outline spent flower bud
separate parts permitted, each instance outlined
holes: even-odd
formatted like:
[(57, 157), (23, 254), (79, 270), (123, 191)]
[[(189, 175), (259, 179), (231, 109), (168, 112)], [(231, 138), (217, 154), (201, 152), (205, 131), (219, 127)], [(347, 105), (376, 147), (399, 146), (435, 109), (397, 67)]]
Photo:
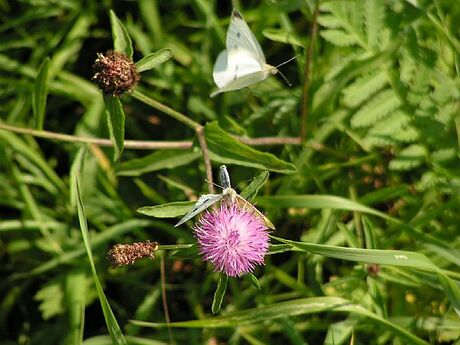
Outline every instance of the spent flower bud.
[(158, 248), (158, 242), (153, 242), (147, 241), (145, 242), (138, 242), (130, 244), (117, 244), (112, 247), (109, 251), (107, 255), (107, 259), (113, 267), (119, 267), (131, 264), (140, 259), (148, 257), (152, 259), (154, 258), (154, 253)]
[(92, 80), (96, 82), (105, 95), (120, 96), (131, 89), (136, 85), (140, 78), (139, 74), (133, 61), (122, 53), (114, 51), (109, 51), (104, 54), (100, 53), (97, 54), (97, 58), (93, 66), (94, 73)]

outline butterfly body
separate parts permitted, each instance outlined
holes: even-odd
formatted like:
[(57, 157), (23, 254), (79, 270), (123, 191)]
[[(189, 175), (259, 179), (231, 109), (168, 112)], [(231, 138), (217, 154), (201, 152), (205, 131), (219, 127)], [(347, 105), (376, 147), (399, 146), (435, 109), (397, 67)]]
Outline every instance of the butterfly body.
[(237, 90), (262, 81), (278, 72), (277, 68), (266, 63), (265, 56), (260, 45), (241, 15), (238, 11), (233, 10), (229, 27), (227, 32), (226, 45), (226, 49), (219, 54), (214, 65), (213, 77), (218, 89), (211, 94), (211, 98), (222, 92)]
[(233, 204), (236, 203), (241, 207), (254, 213), (262, 219), (269, 228), (275, 229), (275, 227), (271, 221), (253, 205), (242, 197), (231, 187), (229, 175), (225, 165), (220, 166), (220, 179), (221, 183), (224, 188), (221, 194), (205, 194), (200, 196), (192, 209), (183, 216), (175, 226), (176, 227), (184, 223), (213, 205), (219, 202), (228, 202)]

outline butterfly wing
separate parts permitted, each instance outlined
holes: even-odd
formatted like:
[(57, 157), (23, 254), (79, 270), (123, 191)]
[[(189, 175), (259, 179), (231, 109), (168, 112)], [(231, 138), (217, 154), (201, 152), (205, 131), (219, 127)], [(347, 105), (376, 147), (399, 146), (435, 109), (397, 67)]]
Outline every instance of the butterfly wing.
[(179, 226), (203, 211), (223, 198), (223, 194), (203, 194), (205, 195), (201, 195), (191, 210), (182, 218), (180, 220), (176, 225), (175, 223), (175, 227)]
[(260, 45), (252, 32), (243, 18), (240, 12), (233, 10), (229, 27), (227, 32), (226, 43), (227, 50), (231, 51), (232, 50), (241, 48), (251, 53), (259, 62), (263, 66), (266, 62), (265, 56)]
[(230, 51), (225, 50), (219, 54), (214, 67), (213, 73), (213, 77), (218, 89), (210, 95), (213, 97), (219, 93), (228, 91), (237, 90), (266, 79), (270, 72), (249, 52), (243, 49), (235, 49)]
[(275, 231), (275, 227), (273, 223), (261, 212), (252, 204), (239, 195), (237, 193), (235, 196), (237, 201), (242, 207), (250, 210), (258, 216), (264, 221), (265, 225)]

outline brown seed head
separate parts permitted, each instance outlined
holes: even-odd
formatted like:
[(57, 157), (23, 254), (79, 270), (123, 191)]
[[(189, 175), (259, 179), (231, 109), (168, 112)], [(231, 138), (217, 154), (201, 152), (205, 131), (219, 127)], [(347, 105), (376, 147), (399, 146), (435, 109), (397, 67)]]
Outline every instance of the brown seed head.
[(109, 51), (104, 54), (100, 53), (97, 54), (97, 58), (93, 66), (94, 73), (92, 80), (96, 82), (104, 94), (108, 94), (114, 96), (120, 96), (127, 91), (131, 90), (136, 85), (140, 78), (139, 74), (136, 69), (136, 67), (132, 60), (120, 52), (113, 51)]
[(143, 258), (148, 257), (152, 259), (154, 258), (154, 253), (158, 248), (158, 242), (153, 242), (148, 241), (144, 242), (138, 242), (130, 244), (117, 244), (112, 247), (109, 251), (107, 255), (107, 259), (113, 267), (119, 267), (134, 263), (136, 261)]

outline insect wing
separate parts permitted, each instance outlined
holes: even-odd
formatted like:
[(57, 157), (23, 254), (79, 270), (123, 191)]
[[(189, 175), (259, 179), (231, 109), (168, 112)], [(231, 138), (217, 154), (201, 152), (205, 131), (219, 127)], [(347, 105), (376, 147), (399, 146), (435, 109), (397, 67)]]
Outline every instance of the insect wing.
[(248, 201), (241, 197), (240, 195), (236, 194), (236, 199), (239, 204), (244, 208), (249, 209), (263, 220), (266, 226), (267, 226), (273, 230), (275, 230), (275, 227), (273, 223), (261, 212), (252, 204)]
[(222, 51), (219, 55), (214, 66), (213, 75), (214, 81), (218, 87), (220, 92), (240, 89), (265, 79), (268, 75), (264, 68), (264, 65), (260, 65), (259, 61), (246, 51), (242, 49), (238, 49), (230, 52), (226, 51)]
[(245, 21), (242, 16), (240, 12), (233, 10), (229, 27), (227, 32), (226, 45), (228, 51), (238, 48), (242, 48), (250, 52), (259, 61), (261, 65), (265, 65), (266, 62), (264, 54), (260, 45), (254, 35)]
[(175, 226), (175, 227), (179, 226), (195, 216), (222, 199), (223, 198), (223, 194), (204, 194), (206, 195), (201, 195), (197, 201), (192, 209), (182, 218), (180, 220)]

